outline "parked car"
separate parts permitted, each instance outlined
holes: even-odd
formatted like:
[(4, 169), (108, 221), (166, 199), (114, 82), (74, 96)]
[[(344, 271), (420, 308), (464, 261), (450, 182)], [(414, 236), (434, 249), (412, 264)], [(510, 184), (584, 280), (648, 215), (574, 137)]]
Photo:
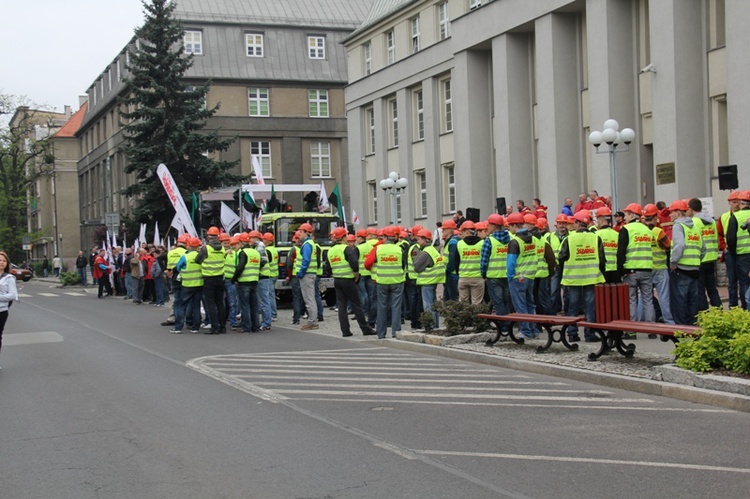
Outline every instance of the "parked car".
[(11, 264), (10, 272), (18, 279), (22, 280), (27, 283), (33, 276), (32, 271), (28, 269), (24, 269), (20, 268), (14, 264)]

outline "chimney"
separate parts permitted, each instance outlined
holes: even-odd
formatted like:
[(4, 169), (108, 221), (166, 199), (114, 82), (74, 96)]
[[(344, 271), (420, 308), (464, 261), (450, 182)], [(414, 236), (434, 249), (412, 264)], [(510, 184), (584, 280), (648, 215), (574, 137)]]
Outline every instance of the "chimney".
[(64, 108), (64, 112), (66, 120), (69, 119), (72, 115), (72, 111), (71, 106), (67, 105), (65, 105)]
[(88, 95), (79, 95), (79, 108), (83, 106), (87, 101), (88, 103)]

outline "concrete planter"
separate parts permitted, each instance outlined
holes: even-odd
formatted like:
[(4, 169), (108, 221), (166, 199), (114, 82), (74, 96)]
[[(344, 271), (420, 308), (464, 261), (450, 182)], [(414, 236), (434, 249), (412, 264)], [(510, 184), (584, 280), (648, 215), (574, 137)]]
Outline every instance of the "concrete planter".
[(663, 381), (696, 387), (704, 389), (733, 393), (746, 396), (750, 396), (750, 380), (742, 378), (699, 373), (683, 369), (674, 365), (665, 365), (663, 366), (655, 366), (653, 378), (658, 381)]

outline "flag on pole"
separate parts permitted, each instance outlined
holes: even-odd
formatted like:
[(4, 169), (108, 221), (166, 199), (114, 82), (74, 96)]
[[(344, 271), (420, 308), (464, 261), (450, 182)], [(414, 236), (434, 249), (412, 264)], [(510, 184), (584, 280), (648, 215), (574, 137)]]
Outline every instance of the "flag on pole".
[(325, 185), (323, 181), (321, 181), (321, 186), (318, 204), (318, 212), (322, 212), (329, 209), (330, 205), (328, 196), (325, 189)]
[(352, 211), (352, 216), (351, 221), (352, 219), (352, 224), (356, 226), (360, 225), (360, 221), (358, 216), (354, 210), (353, 208)]
[(255, 173), (256, 179), (258, 185), (263, 185), (265, 184), (262, 171), (262, 168), (257, 156), (252, 155), (251, 160), (252, 165), (254, 173)]
[(224, 229), (227, 234), (231, 233), (231, 229), (240, 223), (240, 217), (227, 205), (223, 202), (221, 202), (221, 210), (220, 217), (222, 225)]
[(157, 175), (161, 181), (166, 193), (176, 212), (180, 213), (180, 218), (186, 226), (187, 231), (194, 237), (199, 236), (191, 219), (188, 224), (188, 211), (183, 198), (178, 189), (171, 174), (168, 169), (164, 164), (159, 164), (157, 168)]
[(265, 213), (272, 213), (280, 210), (280, 204), (276, 197), (274, 184), (271, 184), (271, 190), (270, 197), (267, 202), (265, 206)]
[(343, 210), (342, 199), (339, 190), (339, 186), (337, 182), (332, 190), (331, 195), (327, 198), (330, 204), (336, 207), (338, 215), (345, 220), (345, 214)]
[(147, 224), (144, 223), (140, 224), (139, 241), (141, 243), (146, 241), (146, 225)]
[(247, 210), (243, 207), (242, 210), (242, 216), (243, 226), (247, 229), (251, 228), (253, 224), (253, 216), (251, 212)]
[(180, 218), (178, 213), (175, 213), (175, 215), (172, 220), (170, 224), (170, 226), (176, 229), (178, 233), (178, 237), (184, 234), (185, 233), (184, 228), (184, 226)]
[(161, 242), (159, 234), (158, 221), (155, 221), (154, 237), (153, 242), (154, 246), (158, 246), (161, 245)]

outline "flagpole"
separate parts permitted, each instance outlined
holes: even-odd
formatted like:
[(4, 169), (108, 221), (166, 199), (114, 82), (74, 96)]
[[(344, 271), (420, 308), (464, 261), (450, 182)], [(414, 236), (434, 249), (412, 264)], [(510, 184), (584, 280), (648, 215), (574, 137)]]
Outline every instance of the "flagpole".
[(242, 185), (241, 183), (239, 187), (238, 202), (238, 214), (240, 218), (239, 231), (240, 233), (244, 232), (243, 227), (243, 208), (242, 189)]

